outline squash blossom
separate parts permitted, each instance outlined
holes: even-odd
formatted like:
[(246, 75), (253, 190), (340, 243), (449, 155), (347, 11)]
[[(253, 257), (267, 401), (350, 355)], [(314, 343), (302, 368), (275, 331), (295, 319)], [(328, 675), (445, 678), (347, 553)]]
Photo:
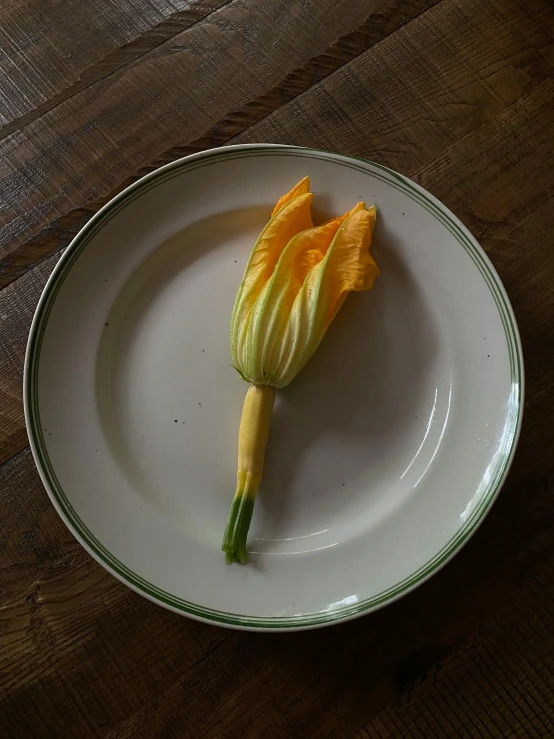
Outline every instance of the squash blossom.
[(250, 385), (245, 398), (239, 432), (237, 485), (222, 544), (228, 562), (246, 562), (246, 541), (256, 496), (261, 479), (276, 390), (288, 385), (302, 369), (317, 348), (349, 292), (370, 289), (379, 270), (369, 252), (376, 216), (375, 207), (366, 209), (364, 203), (358, 203), (354, 209), (315, 228), (311, 219), (312, 195), (309, 191), (310, 183), (307, 176), (279, 200), (253, 248), (236, 299), (230, 325), (230, 341), (233, 366)]

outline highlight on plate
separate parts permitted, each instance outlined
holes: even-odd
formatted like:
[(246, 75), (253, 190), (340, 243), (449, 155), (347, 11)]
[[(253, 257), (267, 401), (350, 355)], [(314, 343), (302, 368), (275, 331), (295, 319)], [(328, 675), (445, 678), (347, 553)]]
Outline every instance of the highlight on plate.
[(239, 431), (237, 483), (222, 544), (228, 562), (247, 562), (246, 542), (256, 496), (261, 479), (276, 390), (289, 384), (303, 368), (318, 347), (349, 292), (371, 289), (379, 270), (370, 253), (370, 249), (376, 218), (375, 206), (367, 209), (362, 201), (350, 211), (315, 227), (311, 218), (312, 195), (309, 178), (305, 177), (288, 193), (280, 198), (252, 250), (236, 299), (231, 319), (230, 342), (233, 365), (244, 380), (250, 384), (244, 403)]

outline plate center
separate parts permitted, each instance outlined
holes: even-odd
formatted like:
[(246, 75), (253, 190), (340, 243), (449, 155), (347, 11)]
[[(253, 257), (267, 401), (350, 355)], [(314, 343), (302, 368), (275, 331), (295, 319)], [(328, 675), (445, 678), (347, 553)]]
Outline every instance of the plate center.
[[(438, 324), (422, 292), (397, 254), (394, 242), (378, 229), (374, 251), (382, 273), (371, 292), (349, 297), (314, 357), (292, 385), (278, 393), (264, 476), (251, 526), (251, 551), (280, 553), (321, 549), (362, 534), (378, 525), (411, 495), (417, 495), (439, 446), (448, 416), (453, 380), (450, 362), (439, 351)], [(186, 534), (216, 544), (221, 537), (234, 490), (238, 425), (246, 387), (230, 367), (228, 324), (236, 292), (250, 249), (267, 216), (266, 208), (230, 212), (198, 222), (159, 247), (135, 272), (112, 306), (98, 355), (97, 392), (100, 415), (108, 445), (137, 494)]]

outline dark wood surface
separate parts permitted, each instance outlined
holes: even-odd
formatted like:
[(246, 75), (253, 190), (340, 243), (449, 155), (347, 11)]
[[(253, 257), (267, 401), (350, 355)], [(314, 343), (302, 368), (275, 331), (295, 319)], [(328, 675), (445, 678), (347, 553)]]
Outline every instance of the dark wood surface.
[[(0, 8), (0, 705), (0, 737), (164, 738), (363, 739), (469, 737), (554, 737), (554, 6), (547, 0), (93, 0), (4, 0)], [(231, 632), (173, 615), (130, 592), (91, 559), (59, 520), (38, 478), (28, 446), (22, 410), (22, 372), (26, 338), (39, 295), (52, 268), (75, 233), (106, 200), (144, 172), (187, 153), (233, 142), (277, 142), (307, 145), (374, 159), (415, 179), (446, 203), (478, 238), (496, 266), (512, 300), (522, 334), (527, 370), (526, 412), (520, 446), (508, 481), (487, 520), (469, 544), (444, 570), (411, 595), (375, 614), (331, 629), (282, 636)]]

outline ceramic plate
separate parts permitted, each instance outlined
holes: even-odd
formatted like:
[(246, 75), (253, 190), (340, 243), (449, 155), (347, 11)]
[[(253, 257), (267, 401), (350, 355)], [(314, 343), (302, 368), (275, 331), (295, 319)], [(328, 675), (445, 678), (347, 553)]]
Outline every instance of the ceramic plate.
[[(181, 159), (139, 180), (104, 207), (78, 234), (58, 264), (42, 295), (30, 333), (25, 374), (26, 417), (32, 450), (43, 481), (59, 514), (86, 549), (116, 577), (153, 601), (188, 616), (239, 628), (287, 629), (313, 627), (367, 613), (405, 594), (435, 572), (463, 545), (490, 508), (508, 471), (521, 423), (523, 380), (522, 352), (512, 310), (496, 271), (470, 233), (439, 201), (405, 177), (376, 164), (315, 150), (258, 145), (217, 149)], [(230, 366), (228, 327), (234, 298), (251, 248), (278, 197), (306, 175), (311, 177), (316, 220), (347, 211), (361, 198), (379, 209), (373, 252), (382, 272), (371, 292), (350, 296), (312, 360), (291, 386), (278, 394), (264, 476), (249, 535), (249, 565), (226, 565), (220, 545), (235, 486), (237, 432), (246, 386)]]

